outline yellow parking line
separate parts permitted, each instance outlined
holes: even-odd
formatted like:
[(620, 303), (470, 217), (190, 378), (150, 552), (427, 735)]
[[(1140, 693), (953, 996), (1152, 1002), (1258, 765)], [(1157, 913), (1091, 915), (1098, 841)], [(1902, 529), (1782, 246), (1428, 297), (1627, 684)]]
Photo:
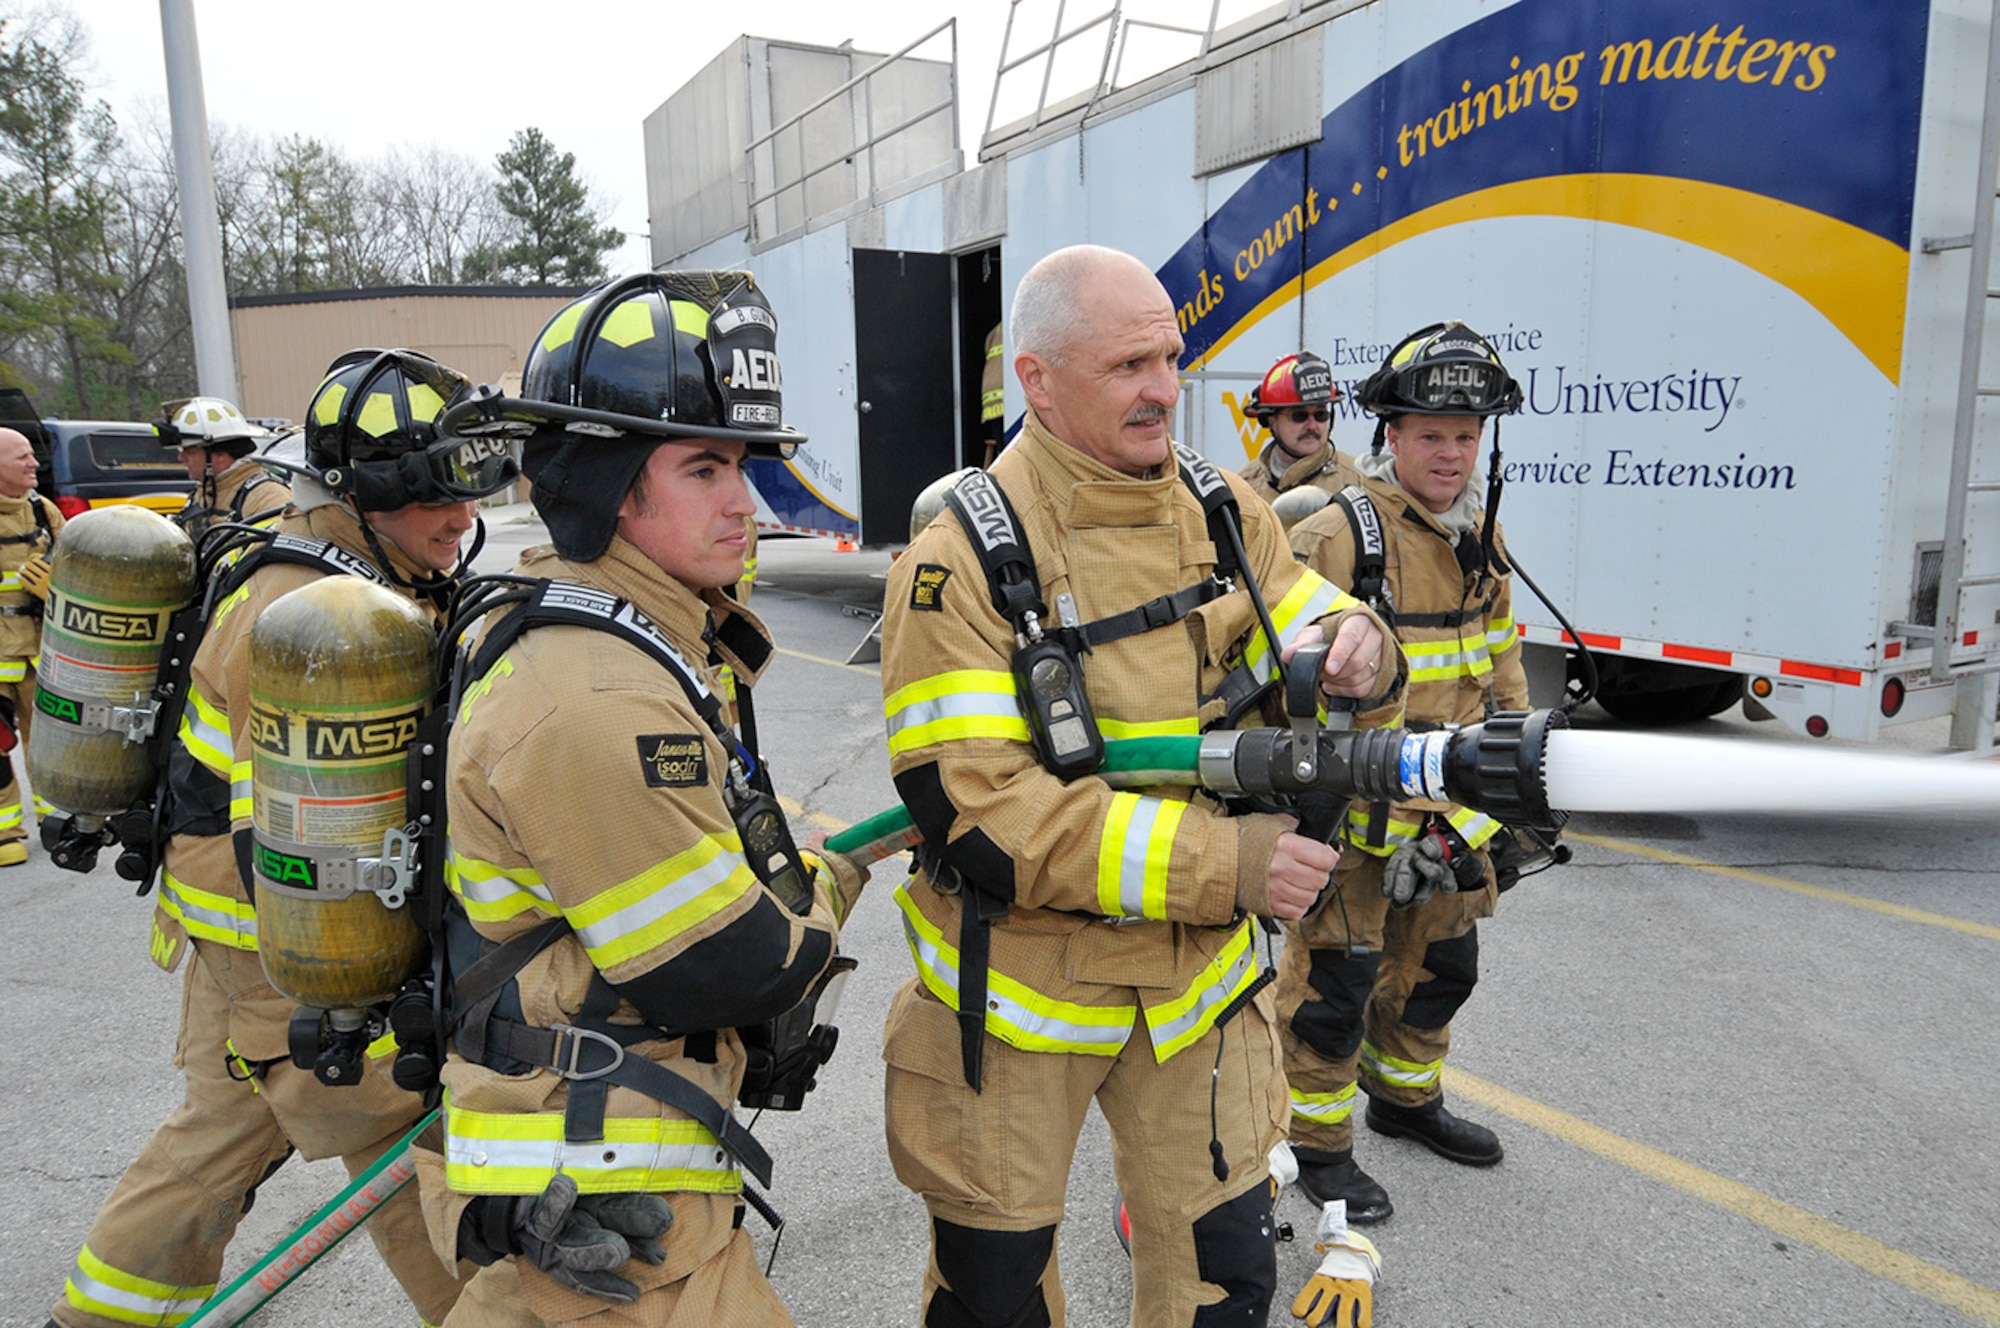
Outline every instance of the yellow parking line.
[(1817, 1248), (1860, 1269), (1978, 1321), (2000, 1328), (2000, 1292), (1768, 1195), (1447, 1065), (1442, 1073), (1449, 1091), (1760, 1225), (1794, 1241)]
[(778, 800), (781, 808), (789, 818), (802, 818), (831, 834), (847, 829), (850, 823), (838, 819), (824, 812), (808, 811), (799, 803), (788, 796), (780, 794)]
[[(1450, 1092), (1754, 1222), (1788, 1238), (1827, 1252), (1859, 1269), (1990, 1326), (2000, 1328), (2000, 1292), (1996, 1290), (1671, 1155), (1592, 1124), (1447, 1064), (1441, 1073)], [(1566, 838), (1752, 881), (2000, 939), (2000, 930), (1856, 897), (1776, 877), (1723, 866), (1629, 842), (1571, 832)], [(848, 823), (823, 812), (808, 812), (793, 799), (780, 795), (779, 802), (788, 816), (801, 817), (832, 833), (847, 828)]]
[(781, 647), (773, 647), (776, 653), (815, 663), (862, 673), (868, 676), (880, 678), (879, 670), (813, 655)]
[(1895, 917), (1907, 921), (1943, 928), (1990, 940), (2000, 940), (2000, 926), (1979, 923), (1873, 899), (1760, 872), (1723, 865), (1629, 841), (1581, 833), (1565, 832), (1565, 839), (1664, 862)]

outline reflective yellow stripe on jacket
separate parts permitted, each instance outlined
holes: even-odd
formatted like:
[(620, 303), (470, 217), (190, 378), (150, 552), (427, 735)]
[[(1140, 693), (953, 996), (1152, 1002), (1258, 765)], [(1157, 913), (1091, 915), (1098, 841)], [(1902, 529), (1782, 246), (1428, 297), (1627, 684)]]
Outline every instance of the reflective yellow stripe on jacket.
[(743, 1188), (740, 1174), (712, 1133), (696, 1121), (659, 1117), (605, 1117), (602, 1139), (571, 1144), (565, 1140), (563, 1113), (488, 1113), (457, 1108), (448, 1091), (445, 1096), (446, 1174), (451, 1191), (472, 1194), (539, 1194), (559, 1172), (572, 1178), (581, 1193), (672, 1192), (738, 1193)]
[(1455, 679), (1462, 676), (1476, 678), (1491, 674), (1492, 662), (1486, 634), (1482, 634), (1458, 639), (1432, 640), (1402, 638), (1401, 643), (1409, 664), (1409, 680), (1411, 684)]
[(25, 680), (28, 666), (27, 661), (23, 659), (0, 660), (0, 683), (17, 683)]
[(577, 907), (564, 909), (557, 903), (541, 875), (528, 866), (510, 869), (453, 851), (447, 870), (447, 880), (474, 922), (502, 922), (534, 909), (550, 917), (567, 916), (593, 963), (602, 971), (653, 949), (671, 937), (722, 911), (756, 885), (756, 879), (744, 857), (739, 834), (733, 830), (704, 837), (688, 850), (598, 894)]
[[(1301, 568), (1298, 580), (1280, 601), (1270, 608), (1273, 625), (1279, 632), (1279, 653), (1294, 642), (1305, 627), (1325, 616), (1356, 606), (1358, 601), (1314, 572)], [(1245, 652), (1245, 661), (1258, 681), (1266, 681), (1274, 675), (1268, 642), (1260, 625), (1253, 633)]]
[(582, 905), (564, 910), (594, 965), (602, 971), (652, 950), (673, 936), (722, 911), (759, 883), (743, 855), (740, 835), (734, 830), (706, 836), (690, 849), (592, 897)]
[(236, 760), (228, 717), (196, 688), (190, 687), (187, 704), (182, 713), (178, 734), (181, 743), (197, 761), (230, 785), (230, 816), (232, 820), (250, 819), (252, 812), (252, 777), (250, 760)]
[(1486, 635), (1486, 644), (1491, 655), (1497, 657), (1518, 644), (1519, 637), (1514, 620), (1510, 614), (1506, 616), (1489, 619)]
[(63, 1292), (68, 1305), (78, 1312), (124, 1323), (171, 1328), (191, 1316), (216, 1291), (216, 1283), (185, 1286), (160, 1282), (124, 1272), (103, 1261), (86, 1245), (81, 1251)]
[(459, 853), (455, 846), (445, 868), (448, 887), (460, 898), (469, 918), (475, 923), (504, 921), (536, 908), (550, 917), (560, 916), (561, 911), (539, 873), (528, 867), (506, 868)]
[[(1113, 1056), (1120, 1053), (1136, 1022), (1138, 1010), (1132, 1005), (1092, 1006), (1057, 1000), (995, 970), (988, 973), (987, 1033), (1025, 1051)], [(1258, 974), (1247, 921), (1183, 994), (1144, 1008), (1157, 1062), (1163, 1062), (1201, 1039), (1213, 1026), (1220, 1013)], [(954, 1011), (958, 1009), (958, 951), (919, 910), (905, 881), (894, 892), (920, 978), (933, 995)]]
[[(1135, 1006), (1086, 1006), (1049, 998), (996, 970), (988, 973), (988, 1007), (985, 1022), (987, 1032), (1022, 1050), (1108, 1056), (1117, 1056), (1129, 1036), (1137, 1015)], [(905, 932), (923, 982), (949, 1009), (958, 1009), (959, 953), (918, 909), (906, 881), (895, 888), (894, 897), (903, 914)]]
[(1183, 996), (1144, 1009), (1155, 1050), (1156, 1061), (1163, 1063), (1204, 1036), (1214, 1025), (1222, 1010), (1249, 987), (1259, 973), (1252, 944), (1253, 926), (1247, 919)]
[(1181, 801), (1121, 792), (1113, 794), (1100, 839), (1097, 884), (1099, 910), (1107, 916), (1165, 919), (1168, 875), (1174, 836), (1187, 806)]
[(167, 871), (162, 870), (158, 907), (178, 921), (189, 936), (223, 944), (245, 951), (258, 949), (257, 922), (253, 906), (231, 895), (221, 895), (190, 886)]
[(889, 750), (892, 756), (941, 742), (974, 738), (995, 738), (1026, 742), (1030, 733), (1021, 712), (1015, 680), (1010, 672), (994, 670), (963, 670), (926, 677), (899, 689), (884, 701)]
[[(1347, 840), (1364, 851), (1377, 856), (1387, 856), (1416, 837), (1422, 828), (1419, 823), (1398, 819), (1391, 810), (1384, 812), (1380, 846), (1372, 842), (1374, 805), (1357, 800), (1349, 805), (1345, 833)], [(1499, 823), (1483, 813), (1465, 807), (1454, 807), (1445, 818), (1471, 848), (1477, 849), (1486, 844), (1501, 828)]]

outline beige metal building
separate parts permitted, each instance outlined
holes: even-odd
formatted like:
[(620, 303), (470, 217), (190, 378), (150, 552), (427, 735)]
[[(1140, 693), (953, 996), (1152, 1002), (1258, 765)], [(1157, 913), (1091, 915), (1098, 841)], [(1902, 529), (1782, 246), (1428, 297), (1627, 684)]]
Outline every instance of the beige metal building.
[(582, 287), (412, 286), (237, 298), (230, 305), (243, 410), (249, 416), (300, 420), (329, 363), (342, 352), (359, 347), (407, 348), (422, 351), (482, 382), (494, 382), (516, 391), (529, 345), (557, 310), (583, 291)]

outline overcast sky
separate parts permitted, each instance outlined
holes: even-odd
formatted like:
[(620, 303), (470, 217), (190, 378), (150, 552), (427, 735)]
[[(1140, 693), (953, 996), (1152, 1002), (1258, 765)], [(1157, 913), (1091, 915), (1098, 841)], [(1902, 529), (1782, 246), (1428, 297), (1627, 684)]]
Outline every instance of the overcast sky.
[[(194, 0), (210, 121), (265, 136), (297, 133), (335, 144), (354, 157), (374, 156), (393, 145), (437, 144), (491, 164), (515, 131), (533, 124), (569, 153), (612, 222), (632, 236), (610, 265), (628, 271), (647, 267), (642, 120), (740, 33), (893, 53), (956, 13), (963, 142), (977, 145), (1007, 17), (1008, 0), (880, 0), (862, 5), (819, 0), (450, 0)], [(167, 115), (158, 0), (70, 0), (91, 34), (92, 68), (82, 71), (94, 94), (111, 104), (123, 126)], [(942, 36), (918, 54), (943, 56), (949, 51)]]

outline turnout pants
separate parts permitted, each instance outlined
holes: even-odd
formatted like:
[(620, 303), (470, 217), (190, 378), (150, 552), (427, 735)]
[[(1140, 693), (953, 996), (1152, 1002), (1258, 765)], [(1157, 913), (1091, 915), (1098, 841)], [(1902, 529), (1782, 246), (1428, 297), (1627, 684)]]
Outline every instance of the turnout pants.
[(1289, 1140), (1297, 1147), (1333, 1152), (1351, 1148), (1356, 1087), (1399, 1106), (1420, 1106), (1440, 1096), (1440, 1072), (1450, 1044), (1450, 1021), (1477, 983), (1477, 919), (1493, 915), (1496, 897), (1489, 864), (1484, 890), (1439, 895), (1411, 910), (1393, 910), (1380, 892), (1385, 860), (1349, 846), (1344, 848), (1334, 886), (1302, 921), (1288, 924), (1276, 991), (1290, 1104)]
[[(36, 691), (33, 660), (0, 660), (0, 695), (11, 699), (14, 705), (17, 742), (12, 758), (0, 757), (0, 814), (0, 842), (27, 840), (30, 820), (24, 813), (21, 784), (14, 769), (14, 759), (25, 763)], [(52, 808), (37, 795), (33, 800), (38, 814), (47, 816)]]
[[(418, 1097), (395, 1087), (380, 1064), (353, 1087), (328, 1088), (284, 1059), (284, 1031), (294, 1005), (266, 984), (256, 953), (196, 940), (185, 978), (181, 1031), (175, 1059), (186, 1075), (185, 1099), (149, 1138), (102, 1208), (52, 1315), (61, 1328), (125, 1328), (132, 1324), (176, 1324), (215, 1292), (226, 1246), (254, 1197), (254, 1190), (295, 1150), (310, 1159), (339, 1155), (352, 1177), (400, 1140), (424, 1113)], [(456, 1299), (460, 1285), (432, 1249), (414, 1187), (410, 1185), (376, 1213), (364, 1227), (426, 1324), (440, 1324)]]
[(544, 1319), (527, 1302), (538, 1300), (511, 1258), (478, 1271), (446, 1321), (445, 1328), (530, 1328), (580, 1322), (591, 1328), (792, 1328), (793, 1318), (760, 1268), (750, 1234), (737, 1228), (722, 1249), (680, 1280), (645, 1290), (637, 1302), (625, 1306), (578, 1296), (570, 1298), (584, 1318)]
[[(896, 996), (885, 1031), (886, 1121), (891, 1159), (900, 1182), (923, 1197), (932, 1221), (932, 1244), (922, 1297), (924, 1328), (1057, 1328), (1065, 1323), (1065, 1300), (1054, 1251), (1074, 1149), (1093, 1099), (1110, 1125), (1116, 1176), (1131, 1222), (1135, 1328), (1215, 1328), (1265, 1325), (1277, 1276), (1268, 1152), (1282, 1136), (1285, 1106), (1270, 992), (1262, 993), (1223, 1027), (1159, 1065), (1143, 1022), (1116, 1056), (1024, 1052), (988, 1035), (984, 1045), (983, 1091), (974, 1095), (963, 1079), (958, 1023), (953, 1012), (912, 979)], [(1228, 1178), (1212, 1170), (1211, 1139), (1219, 1139)]]

